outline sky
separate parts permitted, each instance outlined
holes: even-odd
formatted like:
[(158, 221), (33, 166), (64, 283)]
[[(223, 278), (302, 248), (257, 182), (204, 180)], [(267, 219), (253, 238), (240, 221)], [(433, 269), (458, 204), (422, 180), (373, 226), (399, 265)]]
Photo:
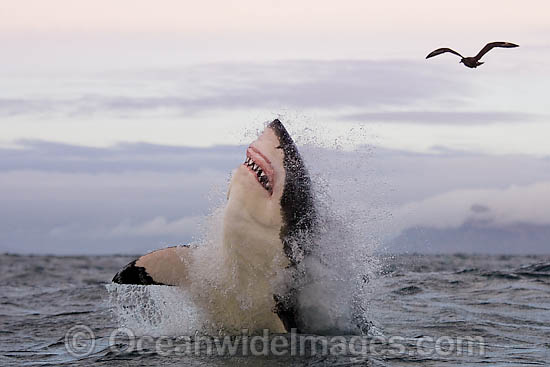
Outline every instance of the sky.
[[(231, 170), (242, 161), (245, 147), (269, 119), (280, 118), (291, 132), (316, 178), (326, 178), (336, 207), (343, 211), (352, 204), (360, 206), (369, 230), (379, 238), (380, 248), (389, 251), (430, 252), (550, 253), (550, 195), (550, 109), (546, 97), (550, 81), (549, 3), (545, 1), (514, 2), (510, 1), (411, 2), (319, 1), (135, 1), (5, 0), (0, 3), (0, 83), (0, 252), (84, 254), (96, 253), (137, 253), (197, 239), (204, 216), (221, 204)], [(520, 48), (491, 50), (482, 60), (487, 63), (475, 70), (465, 68), (454, 55), (446, 54), (427, 60), (424, 56), (437, 47), (450, 47), (465, 55), (475, 55), (485, 43), (500, 40), (518, 43)]]

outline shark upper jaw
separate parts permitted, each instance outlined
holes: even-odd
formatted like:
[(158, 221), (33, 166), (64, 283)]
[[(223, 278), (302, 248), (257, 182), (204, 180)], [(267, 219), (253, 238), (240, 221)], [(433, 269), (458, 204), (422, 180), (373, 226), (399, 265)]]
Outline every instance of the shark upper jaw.
[(246, 155), (246, 159), (243, 164), (249, 171), (254, 177), (259, 184), (271, 195), (273, 194), (273, 189), (275, 180), (274, 176), (275, 172), (272, 165), (270, 160), (257, 148), (251, 145), (247, 150)]

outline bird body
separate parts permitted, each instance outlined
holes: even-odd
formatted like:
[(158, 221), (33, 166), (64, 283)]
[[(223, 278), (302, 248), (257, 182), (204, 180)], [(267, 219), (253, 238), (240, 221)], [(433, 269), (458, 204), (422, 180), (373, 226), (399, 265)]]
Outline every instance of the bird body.
[(476, 68), (484, 63), (479, 60), (489, 51), (494, 47), (511, 48), (519, 47), (519, 45), (513, 43), (507, 42), (491, 42), (484, 46), (479, 52), (476, 56), (470, 57), (464, 57), (459, 53), (449, 48), (440, 48), (433, 51), (426, 56), (426, 59), (448, 52), (456, 55), (460, 57), (461, 59), (460, 63), (462, 63), (467, 67), (472, 68)]
[(476, 68), (484, 63), (479, 61), (474, 57), (467, 57), (461, 59), (460, 63), (462, 63), (467, 67), (472, 68)]

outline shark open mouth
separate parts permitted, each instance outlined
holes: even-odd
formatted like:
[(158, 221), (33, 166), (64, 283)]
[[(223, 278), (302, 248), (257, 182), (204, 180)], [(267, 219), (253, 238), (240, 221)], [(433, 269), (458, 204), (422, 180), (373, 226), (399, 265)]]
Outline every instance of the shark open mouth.
[(273, 189), (273, 169), (270, 162), (263, 154), (253, 147), (249, 147), (247, 150), (247, 156), (245, 162), (243, 163), (255, 176), (258, 183), (267, 191), (272, 195)]

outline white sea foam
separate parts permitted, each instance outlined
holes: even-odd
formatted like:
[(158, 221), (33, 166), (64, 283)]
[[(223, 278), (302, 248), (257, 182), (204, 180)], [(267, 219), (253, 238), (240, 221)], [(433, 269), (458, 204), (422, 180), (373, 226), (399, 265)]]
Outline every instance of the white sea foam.
[(150, 286), (115, 284), (110, 284), (106, 286), (109, 294), (109, 301), (120, 326), (130, 328), (136, 335), (165, 336), (191, 335), (202, 328), (205, 323), (205, 318), (201, 310), (194, 303), (190, 295), (179, 287)]

